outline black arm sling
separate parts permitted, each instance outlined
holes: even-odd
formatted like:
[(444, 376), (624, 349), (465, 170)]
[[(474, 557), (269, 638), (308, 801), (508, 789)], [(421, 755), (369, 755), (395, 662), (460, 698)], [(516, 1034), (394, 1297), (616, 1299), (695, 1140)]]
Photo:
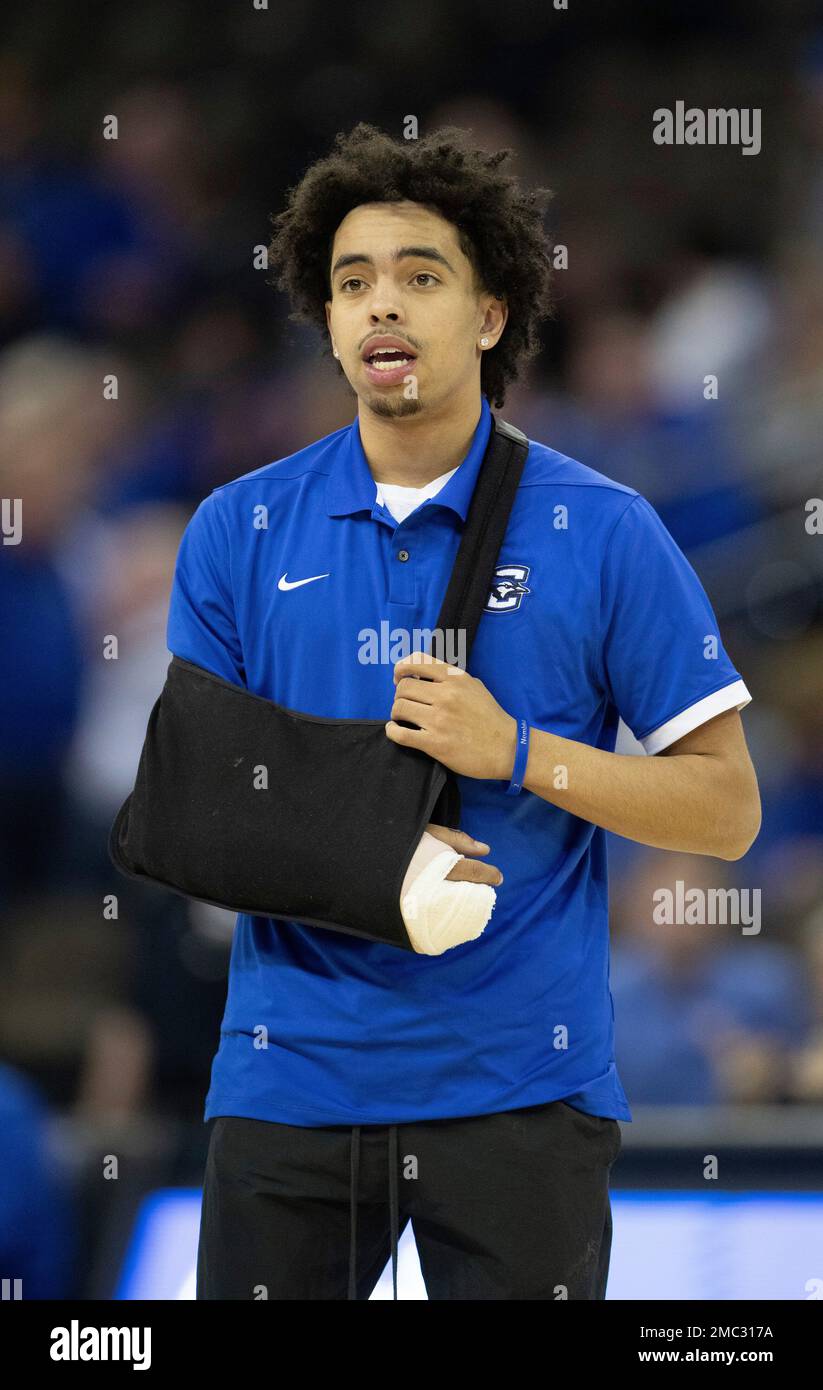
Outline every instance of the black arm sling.
[[(459, 829), (460, 797), (455, 774), (422, 750), (395, 744), (385, 733), (385, 720), (324, 718), (293, 710), (250, 692), (174, 655), (161, 693), (151, 713), (134, 786), (112, 825), (108, 849), (114, 865), (124, 874), (233, 911), (321, 927), (412, 951), (400, 908), (401, 887), (412, 856), (429, 821)], [(482, 462), (438, 624), (443, 633), (465, 631), (465, 663), (492, 586), (499, 553), (528, 450), (526, 435), (493, 416), (489, 442)], [(255, 787), (260, 767), (268, 770), (268, 788)]]

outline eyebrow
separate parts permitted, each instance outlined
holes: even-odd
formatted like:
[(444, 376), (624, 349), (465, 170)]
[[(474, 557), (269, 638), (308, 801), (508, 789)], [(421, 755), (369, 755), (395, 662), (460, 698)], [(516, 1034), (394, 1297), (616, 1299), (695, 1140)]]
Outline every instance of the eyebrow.
[[(443, 255), (435, 247), (419, 246), (407, 246), (396, 249), (392, 255), (392, 259), (395, 263), (407, 258), (414, 258), (431, 260), (442, 265), (454, 275), (454, 269)], [(374, 261), (370, 256), (359, 253), (349, 253), (338, 257), (332, 269), (333, 278), (340, 270), (354, 264), (364, 264), (374, 266)]]

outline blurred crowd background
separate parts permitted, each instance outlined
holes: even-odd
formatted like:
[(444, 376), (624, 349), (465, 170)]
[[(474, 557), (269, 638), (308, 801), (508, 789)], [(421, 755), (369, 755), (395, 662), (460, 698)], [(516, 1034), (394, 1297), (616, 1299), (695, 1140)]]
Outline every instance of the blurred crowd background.
[[(165, 619), (176, 548), (186, 520), (208, 490), (348, 423), (356, 412), (350, 391), (253, 262), (289, 187), (341, 131), (365, 119), (398, 136), (409, 113), (424, 132), (457, 122), (487, 148), (512, 147), (523, 180), (556, 190), (547, 216), (553, 241), (569, 248), (542, 354), (499, 412), (532, 436), (643, 492), (694, 565), (717, 611), (726, 647), (754, 697), (743, 718), (762, 789), (763, 829), (751, 851), (737, 863), (657, 852), (609, 836), (618, 1067), (632, 1107), (774, 1105), (782, 1116), (823, 1102), (823, 537), (807, 533), (807, 501), (823, 494), (823, 22), (812, 3), (596, 5), (451, 0), (332, 8), (307, 0), (201, 6), (188, 0), (115, 3), (6, 5), (0, 33), (0, 497), (24, 499), (23, 543), (0, 548), (0, 1264), (24, 1280), (25, 1297), (107, 1296), (139, 1194), (156, 1185), (200, 1182), (207, 1137), (201, 1114), (223, 1007), (232, 918), (119, 878), (105, 854), (109, 824), (131, 788), (148, 716), (166, 675)], [(652, 141), (652, 111), (682, 98), (690, 105), (762, 108), (762, 149), (659, 146)], [(761, 889), (762, 931), (653, 924), (651, 893), (680, 879), (690, 886)], [(121, 1155), (118, 1182), (100, 1184), (101, 1153)], [(718, 375), (718, 399), (703, 398), (705, 374)], [(118, 116), (118, 139), (103, 139), (104, 117)], [(118, 660), (104, 660), (105, 636), (118, 636)], [(117, 399), (104, 399), (103, 379), (117, 378)], [(106, 894), (117, 894), (117, 918), (105, 915)]]

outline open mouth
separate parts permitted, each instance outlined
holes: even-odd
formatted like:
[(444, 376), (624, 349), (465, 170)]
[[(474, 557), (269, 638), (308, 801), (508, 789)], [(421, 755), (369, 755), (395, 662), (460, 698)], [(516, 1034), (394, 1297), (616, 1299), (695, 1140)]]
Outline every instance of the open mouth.
[(380, 348), (365, 357), (364, 361), (375, 370), (388, 372), (409, 365), (416, 360), (416, 357), (403, 350), (393, 348), (387, 349)]
[(387, 345), (374, 347), (371, 353), (367, 351), (363, 358), (365, 376), (372, 385), (388, 388), (405, 385), (410, 374), (416, 366), (417, 357), (409, 348)]

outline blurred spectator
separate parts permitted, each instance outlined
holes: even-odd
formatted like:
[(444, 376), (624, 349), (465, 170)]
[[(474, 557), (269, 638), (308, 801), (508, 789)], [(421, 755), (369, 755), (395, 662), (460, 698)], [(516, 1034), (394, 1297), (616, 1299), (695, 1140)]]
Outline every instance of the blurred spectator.
[(761, 892), (761, 908), (766, 907), (759, 933), (742, 934), (746, 922), (689, 924), (681, 921), (667, 926), (655, 919), (655, 894), (666, 888), (674, 895), (678, 879), (690, 890), (724, 889), (731, 886), (725, 863), (696, 856), (658, 853), (639, 862), (630, 878), (621, 885), (618, 932), (612, 955), (612, 991), (615, 1004), (617, 1066), (627, 1092), (637, 1104), (711, 1104), (741, 1101), (780, 1101), (787, 1097), (790, 1052), (807, 1037), (810, 1008), (801, 967), (789, 948), (769, 941), (769, 894)]
[(94, 491), (96, 466), (101, 450), (113, 439), (119, 421), (115, 404), (102, 399), (102, 376), (111, 363), (52, 337), (36, 337), (7, 350), (0, 361), (0, 495), (17, 505), (19, 526), (12, 543), (4, 543), (0, 551), (0, 642), (3, 658), (0, 681), (0, 899), (48, 879), (59, 859), (66, 809), (62, 770), (78, 717), (82, 693), (87, 640), (71, 582), (61, 573), (60, 556)]
[(48, 1111), (36, 1087), (17, 1071), (0, 1062), (0, 1258), (0, 1271), (4, 1279), (21, 1280), (20, 1298), (27, 1299), (62, 1299), (72, 1294), (73, 1263), (76, 1255), (76, 1231), (69, 1174), (60, 1165), (59, 1154), (50, 1142)]
[(802, 1102), (823, 1104), (823, 907), (817, 907), (807, 922), (803, 944), (807, 972), (813, 1003), (813, 1028), (807, 1043), (796, 1051), (793, 1059), (790, 1080), (791, 1099)]
[[(132, 788), (151, 710), (163, 686), (170, 657), (166, 644), (166, 619), (175, 558), (188, 513), (183, 509), (158, 505), (130, 508), (111, 526), (95, 617), (99, 643), (94, 661), (89, 666), (86, 693), (66, 775), (76, 809), (85, 811), (101, 835)], [(117, 638), (117, 656), (109, 661), (103, 657), (103, 637)]]

